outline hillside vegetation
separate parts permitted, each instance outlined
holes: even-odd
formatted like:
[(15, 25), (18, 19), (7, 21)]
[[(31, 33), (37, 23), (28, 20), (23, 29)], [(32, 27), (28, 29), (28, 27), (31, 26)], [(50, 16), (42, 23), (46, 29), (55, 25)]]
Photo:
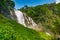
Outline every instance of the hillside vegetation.
[(53, 35), (54, 35), (54, 37), (59, 38), (55, 36), (57, 35), (60, 35), (60, 3), (58, 4), (52, 3), (54, 4), (48, 4), (40, 5), (33, 7), (29, 7), (26, 5), (22, 8), (18, 10), (20, 10), (25, 13), (32, 18), (33, 18), (34, 21), (38, 24), (41, 29), (42, 27), (42, 30), (50, 33)]
[(42, 40), (44, 39), (40, 37), (38, 32), (35, 31), (31, 29), (26, 28), (23, 26), (12, 20), (8, 19), (1, 15), (0, 16), (0, 40)]
[[(59, 4), (45, 4), (45, 5), (39, 5), (34, 7), (28, 7), (28, 6), (26, 6), (18, 10), (20, 10), (28, 15), (29, 16), (39, 25), (40, 28), (42, 28), (42, 30), (43, 32), (40, 32), (41, 31), (37, 32), (34, 30), (33, 29), (29, 29), (25, 27), (24, 26), (11, 19), (8, 19), (9, 17), (12, 17), (8, 15), (11, 15), (10, 11), (14, 12), (14, 6), (15, 6), (15, 3), (12, 0), (0, 0), (0, 40), (60, 40), (60, 38), (58, 37), (60, 35), (60, 3)], [(51, 33), (52, 35), (48, 35), (45, 32)], [(58, 36), (55, 35), (58, 35)], [(52, 35), (54, 35), (52, 36)], [(53, 39), (54, 38), (54, 39)]]

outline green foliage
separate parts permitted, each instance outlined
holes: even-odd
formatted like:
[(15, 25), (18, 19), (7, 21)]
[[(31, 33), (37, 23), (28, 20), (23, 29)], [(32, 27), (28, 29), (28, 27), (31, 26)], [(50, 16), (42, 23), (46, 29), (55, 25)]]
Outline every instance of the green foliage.
[[(53, 33), (52, 35), (56, 35), (60, 35), (60, 29), (59, 31), (60, 27), (60, 3), (58, 4), (52, 3), (54, 4), (48, 4), (40, 5), (33, 7), (28, 7), (28, 9), (23, 7), (23, 8), (20, 9), (21, 11), (26, 13), (26, 14), (32, 18), (33, 18), (33, 19), (37, 24), (40, 23), (42, 24), (42, 28), (44, 28), (41, 30)], [(53, 36), (55, 37), (57, 36)]]
[(40, 31), (40, 36), (43, 38), (45, 38), (45, 40), (52, 40), (52, 36), (50, 35), (45, 34), (47, 33), (41, 32)]
[(26, 28), (23, 26), (12, 20), (8, 19), (1, 15), (0, 16), (0, 40), (44, 40), (44, 38), (40, 37), (39, 33), (34, 30)]
[(14, 8), (15, 4), (12, 0), (0, 0), (0, 13), (4, 13), (3, 12), (8, 14), (9, 11)]

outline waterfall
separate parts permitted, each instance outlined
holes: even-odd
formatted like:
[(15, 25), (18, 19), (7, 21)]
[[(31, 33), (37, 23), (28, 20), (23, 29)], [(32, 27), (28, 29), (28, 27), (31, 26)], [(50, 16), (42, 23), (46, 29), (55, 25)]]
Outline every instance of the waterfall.
[(17, 18), (18, 23), (22, 24), (22, 25), (26, 26), (23, 14), (22, 12), (18, 10), (14, 10), (15, 12), (15, 14)]
[(14, 10), (14, 14), (12, 11), (11, 13), (12, 17), (11, 18), (15, 20), (19, 23), (23, 25), (28, 28), (36, 30), (40, 30), (38, 26), (31, 17), (30, 17), (25, 13), (22, 12), (18, 10)]

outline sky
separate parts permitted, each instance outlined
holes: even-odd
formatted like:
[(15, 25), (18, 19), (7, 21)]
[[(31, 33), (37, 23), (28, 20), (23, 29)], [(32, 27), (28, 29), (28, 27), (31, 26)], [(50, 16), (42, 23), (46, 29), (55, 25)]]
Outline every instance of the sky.
[(56, 0), (56, 4), (60, 2), (60, 0)]
[(24, 5), (33, 6), (45, 4), (50, 3), (56, 2), (56, 0), (14, 0), (15, 4), (15, 8), (18, 9), (22, 8)]

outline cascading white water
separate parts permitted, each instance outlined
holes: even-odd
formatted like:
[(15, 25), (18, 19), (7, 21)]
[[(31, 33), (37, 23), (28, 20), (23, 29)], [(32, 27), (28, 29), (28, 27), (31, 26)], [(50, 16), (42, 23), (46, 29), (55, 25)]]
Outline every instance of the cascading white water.
[(26, 26), (23, 14), (22, 12), (18, 10), (14, 10), (15, 12), (15, 14), (17, 18), (18, 23), (22, 24), (22, 25)]
[[(14, 14), (12, 14), (13, 15), (13, 20), (15, 18), (16, 21), (19, 23), (25, 26), (25, 27), (27, 27), (27, 28), (35, 29), (35, 30), (38, 30), (38, 27), (37, 24), (33, 21), (33, 19), (30, 17), (24, 14), (26, 14), (21, 12), (21, 11), (18, 10), (14, 10)], [(15, 15), (15, 16), (14, 16)], [(15, 17), (16, 17), (16, 18)]]
[(51, 36), (51, 34), (47, 32), (44, 32), (48, 35)]

